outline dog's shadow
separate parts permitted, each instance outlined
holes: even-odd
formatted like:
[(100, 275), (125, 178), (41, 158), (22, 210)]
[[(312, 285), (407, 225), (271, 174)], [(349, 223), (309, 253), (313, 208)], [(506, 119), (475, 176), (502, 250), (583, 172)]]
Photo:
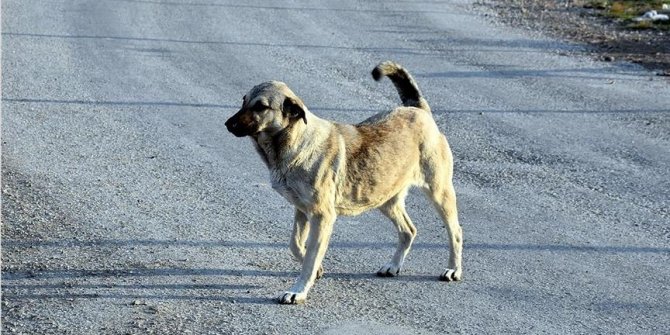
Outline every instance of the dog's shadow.
[(438, 281), (438, 276), (436, 275), (433, 276), (429, 275), (413, 275), (401, 274), (395, 277), (383, 277), (379, 276), (375, 273), (362, 273), (336, 272), (330, 273), (326, 270), (322, 279), (320, 280), (329, 279), (340, 280), (363, 281), (370, 281), (375, 280), (384, 281), (407, 282), (431, 282)]
[[(90, 269), (44, 270), (39, 271), (17, 270), (3, 272), (3, 283), (2, 287), (3, 299), (9, 302), (18, 302), (26, 299), (66, 301), (85, 299), (106, 299), (119, 301), (140, 308), (150, 306), (155, 302), (180, 300), (187, 301), (214, 301), (238, 304), (276, 304), (275, 297), (257, 291), (263, 291), (265, 287), (246, 283), (242, 280), (234, 280), (235, 284), (204, 283), (201, 279), (195, 284), (195, 278), (208, 277), (264, 277), (288, 279), (299, 276), (299, 271), (288, 271), (198, 268), (124, 268), (122, 269)], [(403, 282), (436, 281), (438, 276), (408, 275), (390, 278), (381, 278), (374, 273), (326, 272), (321, 280), (350, 281), (394, 281)]]

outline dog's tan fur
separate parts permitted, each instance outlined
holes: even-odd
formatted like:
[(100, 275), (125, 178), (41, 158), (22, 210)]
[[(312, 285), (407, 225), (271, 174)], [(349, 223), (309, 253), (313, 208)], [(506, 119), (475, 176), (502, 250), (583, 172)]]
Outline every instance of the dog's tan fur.
[(435, 206), (449, 232), (451, 249), (448, 268), (440, 277), (441, 281), (461, 280), (462, 231), (458, 222), (455, 191), (452, 184), (453, 164), (452, 154), (446, 139), (440, 132), (432, 116), (430, 108), (410, 74), (398, 64), (388, 61), (379, 64), (372, 73), (377, 81), (383, 76), (389, 77), (396, 87), (404, 105), (392, 111), (378, 114), (356, 125), (340, 124), (319, 118), (310, 112), (302, 101), (283, 83), (274, 81), (257, 85), (244, 98), (242, 108), (225, 123), (228, 129), (238, 137), (250, 136), (271, 173), (272, 187), (295, 206), (294, 226), (290, 249), (302, 266), (300, 277), (290, 290), (279, 296), (279, 302), (284, 304), (303, 303), (313, 283), (322, 273), (321, 265), (337, 215), (357, 215), (367, 210), (377, 208), (394, 223), (399, 235), (398, 246), (392, 260), (376, 272), (381, 276), (397, 276), (416, 234), (416, 229), (404, 208), (404, 200), (411, 185), (421, 187)]

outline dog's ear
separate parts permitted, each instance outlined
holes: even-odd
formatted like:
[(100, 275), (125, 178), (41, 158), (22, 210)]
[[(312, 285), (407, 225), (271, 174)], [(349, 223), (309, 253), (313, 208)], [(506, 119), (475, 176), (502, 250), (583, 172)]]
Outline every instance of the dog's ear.
[(305, 125), (307, 122), (306, 118), (306, 114), (302, 102), (296, 98), (286, 97), (283, 103), (283, 112), (291, 118), (295, 119), (296, 118), (300, 118), (304, 121)]

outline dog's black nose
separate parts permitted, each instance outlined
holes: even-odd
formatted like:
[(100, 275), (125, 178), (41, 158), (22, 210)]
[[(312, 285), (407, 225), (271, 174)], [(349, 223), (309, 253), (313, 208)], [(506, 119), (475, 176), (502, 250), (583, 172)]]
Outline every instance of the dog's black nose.
[(237, 124), (236, 120), (233, 120), (233, 118), (229, 118), (225, 123), (225, 125), (229, 131), (232, 131), (232, 129), (236, 128)]

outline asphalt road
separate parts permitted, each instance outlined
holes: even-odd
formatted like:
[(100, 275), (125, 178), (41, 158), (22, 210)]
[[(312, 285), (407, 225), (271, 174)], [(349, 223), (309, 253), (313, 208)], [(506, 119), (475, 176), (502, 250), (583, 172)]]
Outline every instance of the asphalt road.
[[(668, 82), (631, 64), (599, 63), (571, 54), (575, 47), (496, 24), (495, 18), (472, 10), (471, 1), (299, 1), (155, 0), (3, 0), (2, 5), (2, 329), (6, 334), (243, 334), (408, 334), (585, 333), (668, 334), (670, 327), (670, 90)], [(280, 306), (272, 299), (289, 287), (299, 271), (287, 248), (293, 210), (269, 185), (267, 171), (248, 140), (234, 138), (222, 123), (237, 110), (246, 91), (261, 81), (276, 79), (287, 82), (317, 116), (344, 122), (357, 122), (400, 103), (389, 80), (375, 83), (368, 73), (379, 61), (390, 58), (412, 71), (434, 111), (436, 121), (449, 140), (456, 159), (455, 182), (464, 234), (464, 282), (446, 283), (436, 280), (447, 262), (446, 232), (420, 191), (409, 194), (407, 208), (420, 234), (399, 278), (377, 278), (373, 273), (392, 256), (396, 235), (391, 224), (377, 212), (339, 220), (324, 265), (327, 274), (311, 291), (305, 306)]]

